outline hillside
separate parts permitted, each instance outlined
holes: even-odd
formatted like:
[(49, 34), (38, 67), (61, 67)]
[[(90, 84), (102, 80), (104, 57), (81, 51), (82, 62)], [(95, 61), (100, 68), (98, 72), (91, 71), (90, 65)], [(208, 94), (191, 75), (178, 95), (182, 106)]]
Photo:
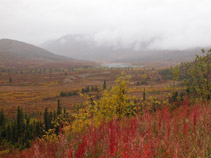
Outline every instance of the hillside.
[(54, 63), (61, 64), (76, 64), (78, 63), (83, 64), (83, 62), (78, 60), (73, 59), (57, 55), (54, 54), (44, 49), (33, 45), (18, 41), (9, 39), (1, 39), (0, 42), (0, 66), (3, 67), (13, 67), (28, 65), (37, 65), (56, 64)]

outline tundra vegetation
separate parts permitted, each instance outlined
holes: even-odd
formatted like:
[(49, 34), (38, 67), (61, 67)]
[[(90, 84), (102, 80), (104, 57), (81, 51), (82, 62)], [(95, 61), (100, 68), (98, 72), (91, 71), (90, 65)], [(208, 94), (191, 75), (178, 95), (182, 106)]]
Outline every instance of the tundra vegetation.
[[(27, 75), (21, 78), (26, 81), (23, 83), (28, 85), (26, 76), (33, 73), (41, 80), (38, 76), (42, 76), (42, 78), (52, 78), (51, 83), (47, 82), (43, 83), (33, 82), (42, 86), (42, 84), (48, 84), (47, 92), (41, 93), (40, 97), (46, 93), (52, 93), (38, 99), (42, 101), (52, 99), (56, 105), (51, 107), (44, 107), (42, 111), (28, 111), (23, 108), (18, 106), (14, 115), (9, 115), (5, 106), (2, 106), (0, 113), (0, 156), (31, 157), (64, 157), (73, 158), (94, 157), (92, 158), (101, 157), (150, 158), (155, 157), (165, 158), (169, 157), (176, 158), (188, 157), (192, 158), (199, 157), (211, 157), (211, 110), (210, 106), (211, 92), (211, 50), (206, 51), (202, 50), (203, 56), (196, 56), (194, 61), (180, 64), (169, 68), (161, 69), (147, 68), (149, 69), (137, 68), (125, 69), (97, 68), (75, 69), (70, 72), (64, 69), (55, 71), (42, 70), (40, 69), (30, 73), (21, 71), (20, 74), (13, 72), (4, 70), (1, 74), (3, 79), (9, 78), (9, 82), (7, 81), (10, 86), (18, 84), (16, 80), (21, 80), (16, 75)], [(63, 85), (64, 87), (68, 84), (61, 82), (61, 78), (66, 80), (68, 77), (70, 84), (74, 79), (73, 83), (82, 85), (69, 89), (62, 90), (57, 87)], [(77, 101), (84, 97), (81, 102), (76, 102), (67, 107), (67, 100), (76, 97)], [(86, 80), (87, 85), (80, 83)], [(52, 90), (51, 86), (55, 86), (56, 90)], [(0, 84), (6, 84), (2, 79)], [(11, 102), (0, 99), (6, 103)], [(96, 82), (93, 81), (93, 75), (96, 80)], [(6, 94), (15, 95), (12, 92)], [(33, 101), (28, 98), (30, 103)], [(106, 76), (110, 76), (109, 80)]]

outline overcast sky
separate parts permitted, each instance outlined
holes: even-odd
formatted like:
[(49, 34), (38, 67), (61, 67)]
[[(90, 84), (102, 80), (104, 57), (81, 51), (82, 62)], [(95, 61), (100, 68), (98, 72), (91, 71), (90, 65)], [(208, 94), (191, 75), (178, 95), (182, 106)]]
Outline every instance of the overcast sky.
[(135, 41), (144, 42), (151, 42), (150, 48), (173, 49), (183, 49), (200, 46), (211, 46), (211, 0), (0, 0), (0, 38), (10, 38), (38, 45), (48, 40), (55, 39), (67, 34), (82, 33), (94, 34), (99, 41), (105, 41), (107, 40), (111, 42), (120, 41), (126, 45)]

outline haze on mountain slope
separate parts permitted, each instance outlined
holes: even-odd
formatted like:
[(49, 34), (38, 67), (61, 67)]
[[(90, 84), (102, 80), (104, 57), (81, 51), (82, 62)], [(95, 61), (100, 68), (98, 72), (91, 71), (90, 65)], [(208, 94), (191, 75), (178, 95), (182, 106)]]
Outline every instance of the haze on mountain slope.
[(97, 34), (100, 40), (105, 40), (111, 42), (121, 41), (125, 45), (139, 41), (140, 43), (154, 40), (150, 47), (155, 49), (187, 49), (197, 47), (204, 47), (209, 46), (211, 39), (211, 8), (210, 10), (211, 0), (127, 0), (46, 0), (1, 0), (0, 10), (1, 10), (0, 18), (1, 24), (0, 38), (16, 39), (37, 45), (51, 39), (56, 39), (62, 35), (80, 33)]
[[(87, 1), (83, 0), (28, 0), (11, 1), (5, 0), (1, 0), (0, 10), (1, 10), (0, 18), (1, 24), (0, 38), (16, 39), (37, 45), (43, 44), (41, 46), (54, 53), (80, 59), (88, 60), (119, 61), (150, 61), (157, 60), (168, 61), (176, 60), (180, 61), (188, 60), (192, 60), (195, 54), (200, 52), (201, 48), (209, 47), (211, 39), (211, 24), (210, 20), (211, 16), (211, 0), (146, 0), (91, 0)], [(52, 40), (46, 43), (47, 40)], [(63, 35), (67, 36), (61, 37)]]
[(145, 42), (139, 42), (137, 41), (127, 45), (123, 45), (121, 41), (112, 42), (104, 41), (99, 42), (98, 38), (96, 36), (88, 34), (69, 34), (55, 40), (48, 41), (40, 45), (43, 48), (52, 52), (56, 54), (62, 55), (78, 59), (88, 60), (113, 61), (123, 62), (152, 61), (156, 60), (159, 61), (184, 61), (191, 60), (196, 54), (200, 52), (200, 48), (189, 49), (185, 50), (170, 50), (148, 49), (148, 48), (153, 41), (153, 39)]

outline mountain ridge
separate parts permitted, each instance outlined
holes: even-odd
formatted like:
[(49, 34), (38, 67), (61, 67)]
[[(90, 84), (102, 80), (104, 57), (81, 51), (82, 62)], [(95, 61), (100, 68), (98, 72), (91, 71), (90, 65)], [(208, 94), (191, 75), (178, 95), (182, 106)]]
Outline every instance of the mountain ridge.
[[(147, 61), (162, 60), (160, 61), (174, 60), (183, 61), (192, 60), (196, 54), (200, 53), (201, 48), (195, 48), (183, 50), (157, 50), (147, 49), (150, 45), (150, 43), (154, 41), (152, 40), (144, 42), (134, 42), (129, 45), (124, 46), (121, 42), (117, 41), (113, 43), (109, 43), (108, 41), (100, 41), (102, 42), (97, 41), (96, 37), (88, 34), (68, 34), (55, 40), (48, 41), (40, 45), (43, 48), (57, 54), (66, 56), (79, 59), (91, 60), (108, 61), (124, 61), (128, 62), (133, 61)], [(139, 45), (139, 49), (135, 48)]]

